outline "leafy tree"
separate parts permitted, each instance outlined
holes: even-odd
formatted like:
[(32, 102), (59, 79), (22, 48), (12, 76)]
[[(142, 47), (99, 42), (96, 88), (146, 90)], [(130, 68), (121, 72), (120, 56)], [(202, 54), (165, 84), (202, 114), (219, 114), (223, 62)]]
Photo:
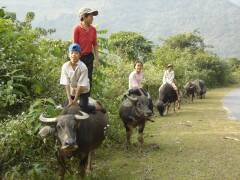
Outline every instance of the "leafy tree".
[(236, 83), (236, 82), (240, 82), (240, 59), (236, 58), (228, 58), (230, 59), (226, 59), (226, 63), (227, 61), (229, 65), (230, 66), (232, 75), (233, 75), (233, 79), (232, 81)]
[(193, 51), (200, 50), (204, 50), (205, 46), (203, 39), (196, 30), (192, 33), (184, 33), (176, 35), (171, 37), (166, 40), (165, 39), (164, 45), (174, 49), (179, 48), (181, 50), (183, 50), (187, 48)]
[(1, 79), (0, 86), (0, 114), (3, 116), (21, 111), (25, 108), (27, 108), (32, 99), (38, 97), (48, 94), (48, 96), (53, 96), (56, 98), (61, 95), (55, 90), (55, 92), (50, 90), (49, 88), (55, 89), (58, 83), (58, 78), (61, 64), (63, 63), (62, 59), (66, 59), (66, 51), (69, 42), (65, 42), (58, 40), (50, 40), (46, 38), (48, 31), (41, 28), (31, 28), (31, 22), (34, 17), (34, 13), (31, 12), (27, 13), (25, 20), (22, 22), (7, 17), (4, 9), (1, 9), (0, 26), (0, 45), (1, 43), (0, 52), (0, 75)]
[(138, 58), (144, 59), (142, 60), (145, 61), (149, 60), (151, 55), (152, 49), (152, 42), (151, 42), (146, 39), (141, 35), (139, 33), (133, 32), (118, 32), (110, 35), (108, 42), (110, 52), (118, 55), (124, 59), (135, 61)]
[(97, 30), (98, 38), (98, 40), (97, 38), (99, 50), (102, 54), (103, 53), (107, 52), (108, 46), (108, 40), (106, 36), (106, 35), (108, 31), (107, 29), (103, 29), (101, 30)]
[(9, 12), (4, 10), (5, 8), (6, 7), (1, 7), (0, 10), (0, 18), (9, 19), (13, 20), (14, 22), (16, 19), (16, 13), (12, 12)]
[(230, 58), (226, 60), (228, 61), (230, 66), (231, 66), (233, 70), (239, 69), (240, 67), (240, 59), (236, 58)]
[(191, 79), (202, 79), (206, 81), (208, 87), (211, 87), (224, 85), (230, 82), (231, 76), (230, 70), (228, 64), (218, 57), (218, 56), (208, 52), (204, 50), (205, 45), (202, 37), (193, 33), (185, 33), (169, 37), (163, 45), (155, 49), (155, 55), (156, 61), (153, 63), (157, 66), (162, 69), (168, 64), (171, 63), (174, 65), (175, 74), (177, 82), (179, 86), (183, 86), (185, 83)]

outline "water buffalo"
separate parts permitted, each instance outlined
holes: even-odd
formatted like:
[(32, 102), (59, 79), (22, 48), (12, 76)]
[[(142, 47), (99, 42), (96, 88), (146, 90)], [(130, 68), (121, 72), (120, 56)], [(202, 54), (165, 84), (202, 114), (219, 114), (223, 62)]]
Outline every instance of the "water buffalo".
[(197, 85), (196, 86), (196, 91), (197, 95), (201, 100), (204, 96), (205, 98), (205, 96), (207, 89), (204, 81), (199, 79), (197, 79), (193, 81), (193, 84)]
[(174, 112), (175, 110), (175, 103), (177, 102), (178, 109), (180, 109), (180, 101), (178, 100), (178, 96), (176, 91), (174, 89), (171, 84), (167, 83), (161, 86), (159, 90), (159, 98), (157, 104), (157, 108), (159, 112), (160, 115), (163, 116), (166, 108), (167, 106), (167, 114), (171, 103), (174, 103)]
[(197, 92), (197, 88), (196, 84), (195, 84), (191, 81), (189, 81), (189, 83), (188, 81), (184, 87), (184, 95), (188, 96), (186, 97), (191, 97), (191, 101), (193, 102), (193, 100), (195, 96), (195, 95)]
[(143, 133), (145, 126), (146, 121), (148, 120), (153, 122), (154, 121), (150, 120), (150, 115), (151, 117), (153, 113), (149, 104), (150, 102), (148, 97), (142, 94), (143, 95), (138, 96), (130, 95), (132, 96), (126, 95), (124, 97), (122, 103), (119, 110), (119, 114), (124, 124), (126, 131), (126, 147), (128, 148), (130, 144), (130, 139), (132, 134), (133, 128), (139, 127), (138, 128), (138, 134), (139, 150), (142, 151), (143, 139)]
[(92, 114), (87, 114), (81, 111), (79, 105), (72, 105), (72, 106), (64, 108), (61, 114), (55, 118), (47, 118), (42, 115), (39, 118), (41, 122), (46, 125), (39, 131), (40, 136), (44, 138), (48, 135), (52, 134), (56, 137), (58, 144), (57, 157), (60, 167), (59, 171), (61, 179), (64, 179), (64, 175), (66, 170), (65, 163), (65, 159), (74, 156), (79, 157), (80, 161), (80, 176), (84, 177), (86, 170), (91, 170), (91, 152), (99, 146), (100, 146), (105, 137), (105, 132), (107, 125), (107, 119), (106, 114), (100, 111), (96, 111), (96, 113)]

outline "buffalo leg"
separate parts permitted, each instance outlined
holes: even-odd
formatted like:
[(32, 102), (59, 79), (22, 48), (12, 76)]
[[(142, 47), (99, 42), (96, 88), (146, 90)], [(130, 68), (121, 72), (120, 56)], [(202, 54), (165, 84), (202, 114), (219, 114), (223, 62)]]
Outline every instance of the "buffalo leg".
[(181, 105), (181, 100), (177, 100), (177, 107), (179, 111), (181, 107), (180, 103)]
[(92, 168), (92, 161), (93, 151), (91, 151), (90, 153), (89, 151), (88, 158), (87, 167), (86, 172), (89, 173), (91, 172)]
[(65, 164), (64, 157), (61, 153), (62, 152), (58, 151), (56, 153), (58, 164), (59, 162), (59, 169), (58, 173), (59, 175), (61, 180), (65, 179), (64, 178), (65, 172), (66, 172), (66, 168)]
[(144, 123), (140, 125), (138, 129), (138, 137), (139, 147), (139, 151), (142, 152), (142, 148), (144, 141), (143, 136), (143, 132), (145, 127), (145, 123)]
[(167, 110), (166, 114), (168, 114), (170, 108), (170, 104), (167, 105)]
[(81, 178), (84, 178), (86, 173), (86, 170), (88, 162), (88, 154), (86, 155), (85, 156), (81, 158), (80, 163), (80, 174)]
[(128, 149), (131, 142), (130, 139), (131, 139), (132, 131), (133, 127), (131, 126), (126, 124), (125, 126), (126, 130), (126, 149)]
[(153, 108), (153, 104), (152, 99), (148, 99), (149, 101), (149, 106), (148, 104), (149, 109), (153, 112), (151, 113), (154, 113)]

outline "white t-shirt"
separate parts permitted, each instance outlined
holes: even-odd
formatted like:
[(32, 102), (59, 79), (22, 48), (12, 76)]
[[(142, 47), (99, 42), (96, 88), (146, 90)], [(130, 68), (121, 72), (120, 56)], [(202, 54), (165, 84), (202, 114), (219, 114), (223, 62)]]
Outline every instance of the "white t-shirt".
[(141, 83), (143, 79), (143, 74), (142, 72), (138, 73), (135, 71), (134, 71), (130, 73), (129, 78), (129, 89), (140, 88), (142, 88), (142, 84)]
[[(79, 60), (75, 69), (74, 71), (71, 65), (69, 60), (68, 62), (67, 62), (62, 65), (61, 75), (60, 80), (60, 84), (63, 85), (70, 85), (71, 89), (71, 91), (75, 92), (75, 88), (76, 90), (77, 86), (81, 86), (86, 87), (86, 90), (83, 92), (81, 93), (85, 93), (89, 92), (90, 88), (89, 80), (88, 75), (88, 70), (85, 64)], [(72, 92), (71, 95), (73, 95)]]
[(167, 70), (164, 72), (163, 81), (162, 79), (164, 85), (166, 83), (172, 84), (174, 79), (174, 71), (173, 70), (171, 71)]

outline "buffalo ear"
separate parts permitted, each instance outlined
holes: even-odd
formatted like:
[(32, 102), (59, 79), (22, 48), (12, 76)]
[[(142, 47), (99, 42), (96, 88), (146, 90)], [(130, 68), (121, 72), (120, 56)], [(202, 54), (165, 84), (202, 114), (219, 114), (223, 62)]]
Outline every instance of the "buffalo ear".
[(167, 103), (164, 103), (163, 105), (165, 108), (168, 104), (169, 105), (168, 101)]
[(54, 134), (56, 130), (56, 129), (50, 126), (43, 126), (45, 127), (41, 128), (38, 134), (40, 135), (40, 137), (44, 139), (45, 138), (50, 135), (54, 135)]

